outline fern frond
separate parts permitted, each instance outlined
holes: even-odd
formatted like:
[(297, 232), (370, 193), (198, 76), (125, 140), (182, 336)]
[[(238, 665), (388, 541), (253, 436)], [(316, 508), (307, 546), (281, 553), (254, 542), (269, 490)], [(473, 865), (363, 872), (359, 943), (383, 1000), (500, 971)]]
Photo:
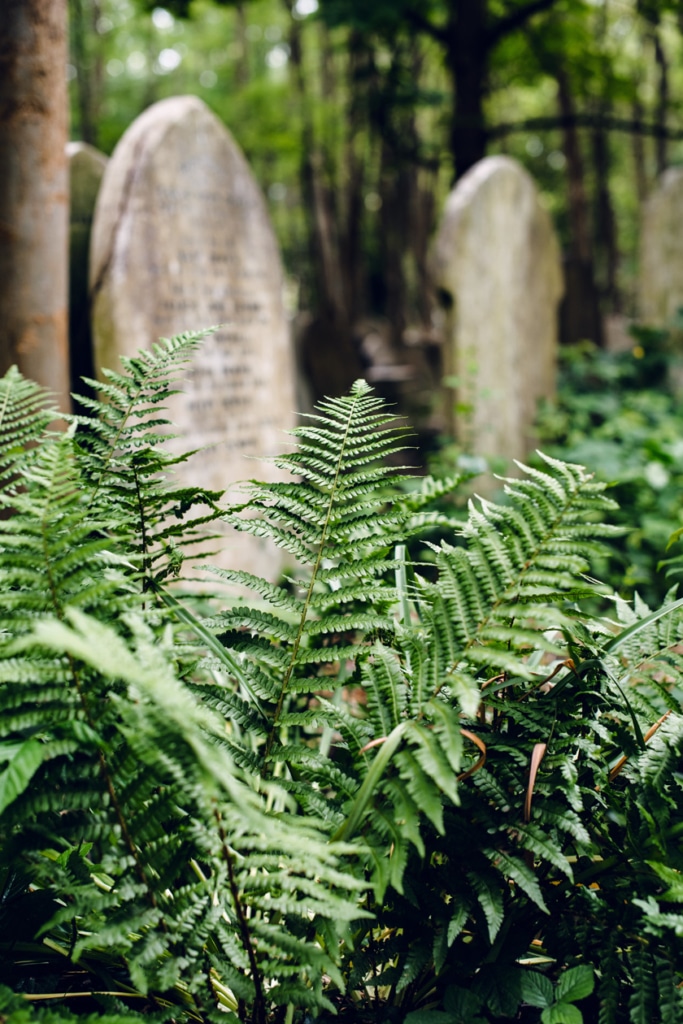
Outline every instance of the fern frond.
[(48, 426), (58, 415), (52, 399), (48, 392), (23, 377), (14, 365), (0, 380), (0, 500), (4, 506), (14, 492), (19, 468), (31, 461), (36, 452), (36, 446), (44, 436)]
[[(91, 415), (77, 418), (79, 429), (77, 434), (79, 467), (87, 483), (92, 515), (108, 514), (111, 522), (115, 523), (119, 539), (128, 549), (137, 553), (146, 576), (158, 582), (179, 572), (179, 561), (186, 548), (210, 537), (204, 528), (219, 517), (217, 502), (222, 493), (199, 488), (169, 486), (164, 478), (172, 475), (174, 466), (188, 459), (193, 452), (173, 456), (162, 446), (174, 435), (169, 432), (170, 423), (164, 413), (164, 403), (178, 391), (186, 366), (198, 349), (202, 339), (210, 330), (165, 339), (134, 357), (122, 357), (123, 372), (104, 370), (105, 382), (86, 381), (101, 397), (82, 400)], [(176, 536), (183, 539), (183, 553), (173, 543)]]

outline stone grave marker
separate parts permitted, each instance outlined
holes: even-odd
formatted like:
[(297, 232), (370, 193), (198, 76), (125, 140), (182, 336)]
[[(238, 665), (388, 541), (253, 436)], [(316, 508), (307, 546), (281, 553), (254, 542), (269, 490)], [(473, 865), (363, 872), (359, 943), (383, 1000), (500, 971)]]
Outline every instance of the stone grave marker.
[(683, 234), (681, 230), (681, 220), (683, 216), (683, 167), (674, 167), (666, 171), (644, 205), (642, 216), (638, 292), (639, 316), (648, 324), (655, 326), (667, 326), (683, 306)]
[(94, 377), (94, 369), (88, 288), (88, 274), (89, 252), (92, 223), (97, 197), (107, 163), (107, 157), (95, 148), (83, 142), (70, 142), (67, 146), (67, 155), (69, 163), (70, 189), (69, 283), (69, 334), (71, 381), (71, 391), (83, 392), (82, 376)]
[(524, 459), (533, 445), (533, 425), (538, 399), (554, 394), (557, 339), (557, 311), (563, 288), (560, 252), (549, 216), (540, 204), (535, 184), (526, 171), (510, 157), (496, 156), (484, 159), (465, 174), (448, 197), (434, 249), (435, 282), (447, 311), (444, 365), (447, 386), (456, 388), (446, 392), (446, 421), (469, 454)]
[[(186, 388), (169, 403), (169, 416), (178, 435), (177, 449), (210, 446), (179, 468), (179, 481), (217, 489), (228, 487), (231, 500), (243, 497), (229, 485), (249, 478), (278, 479), (278, 471), (268, 463), (248, 459), (283, 452), (283, 431), (295, 425), (294, 362), (283, 302), (283, 276), (279, 252), (264, 201), (246, 160), (226, 128), (198, 97), (184, 96), (163, 100), (148, 108), (124, 134), (109, 162), (99, 195), (93, 228), (90, 276), (97, 367), (118, 367), (118, 355), (131, 355), (161, 338), (218, 324), (224, 325), (204, 342), (188, 371)], [(220, 555), (212, 556), (213, 564), (243, 569), (274, 579), (283, 567), (277, 552), (267, 543), (227, 528)]]

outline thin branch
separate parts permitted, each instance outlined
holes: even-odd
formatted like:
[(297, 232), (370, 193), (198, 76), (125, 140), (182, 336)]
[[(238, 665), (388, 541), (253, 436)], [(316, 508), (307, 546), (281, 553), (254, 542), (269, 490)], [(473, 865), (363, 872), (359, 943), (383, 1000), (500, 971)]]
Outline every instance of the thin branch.
[(568, 127), (577, 127), (621, 131), (636, 135), (644, 135), (671, 140), (683, 140), (683, 129), (673, 129), (661, 124), (644, 122), (638, 118), (624, 118), (601, 114), (578, 113), (572, 116), (553, 116), (532, 118), (517, 122), (499, 124), (487, 129), (487, 137), (491, 139), (503, 137), (509, 134), (526, 131), (543, 131), (564, 129)]
[(550, 9), (557, 4), (559, 0), (532, 0), (523, 6), (511, 11), (506, 15), (499, 18), (491, 25), (486, 34), (486, 47), (491, 50), (502, 38), (523, 27), (530, 18), (537, 14)]

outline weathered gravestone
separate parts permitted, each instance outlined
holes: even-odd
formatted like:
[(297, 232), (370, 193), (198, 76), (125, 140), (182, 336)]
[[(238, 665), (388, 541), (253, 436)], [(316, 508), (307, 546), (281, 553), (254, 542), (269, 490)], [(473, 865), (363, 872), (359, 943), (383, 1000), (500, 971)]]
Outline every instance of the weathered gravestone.
[[(247, 478), (276, 479), (279, 472), (267, 463), (249, 461), (248, 457), (271, 455), (283, 450), (283, 430), (294, 426), (294, 375), (289, 333), (283, 305), (281, 260), (264, 201), (247, 163), (228, 131), (198, 98), (186, 96), (164, 100), (147, 109), (124, 134), (108, 164), (97, 204), (91, 248), (91, 286), (97, 366), (117, 367), (119, 354), (129, 355), (163, 337), (216, 324), (224, 325), (204, 342), (188, 372), (184, 393), (174, 397), (168, 408), (182, 449), (211, 446), (180, 468), (180, 481), (220, 489)], [(226, 529), (221, 554), (212, 558), (214, 564), (247, 570), (273, 578), (282, 566), (267, 543)]]
[(446, 383), (453, 382), (456, 390), (448, 395), (447, 422), (468, 452), (478, 455), (525, 458), (533, 444), (533, 423), (538, 399), (554, 393), (557, 338), (557, 310), (563, 287), (559, 249), (548, 214), (540, 205), (536, 185), (524, 169), (509, 157), (497, 156), (482, 160), (463, 177), (449, 196), (433, 252), (436, 283), (448, 311), (444, 359)]
[(639, 280), (639, 315), (646, 323), (658, 326), (664, 326), (671, 322), (683, 305), (683, 233), (680, 228), (683, 217), (683, 168), (677, 167), (666, 170), (657, 187), (644, 205), (641, 229)]
[(92, 146), (82, 142), (70, 142), (67, 146), (67, 155), (69, 163), (70, 189), (69, 289), (69, 333), (71, 384), (72, 391), (83, 392), (82, 376), (94, 377), (93, 347), (90, 323), (90, 312), (88, 290), (88, 267), (91, 230), (96, 201), (107, 163), (107, 157)]

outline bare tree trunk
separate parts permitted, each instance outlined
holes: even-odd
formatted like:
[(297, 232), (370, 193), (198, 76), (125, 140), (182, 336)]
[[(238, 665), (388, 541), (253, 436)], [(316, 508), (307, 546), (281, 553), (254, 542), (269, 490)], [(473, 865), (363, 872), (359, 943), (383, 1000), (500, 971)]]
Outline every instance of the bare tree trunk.
[(246, 29), (246, 15), (243, 2), (236, 3), (236, 28), (237, 40), (240, 48), (236, 68), (236, 73), (235, 77), (236, 85), (241, 88), (247, 85), (250, 77), (249, 70), (249, 62)]
[(68, 110), (65, 68), (67, 60), (67, 0), (2, 0), (0, 7), (0, 374), (15, 362), (25, 375), (54, 390), (64, 410), (69, 407), (69, 367), (67, 321), (68, 245), (68, 172), (66, 149), (68, 134)]
[(344, 200), (342, 210), (342, 261), (350, 321), (352, 325), (361, 313), (363, 304), (363, 257), (361, 241), (361, 231), (364, 207), (363, 189), (366, 175), (366, 163), (361, 150), (364, 129), (367, 119), (367, 99), (368, 81), (372, 68), (372, 56), (360, 31), (352, 30), (349, 39), (349, 63), (348, 67), (349, 93), (344, 159), (345, 169)]
[(564, 340), (572, 342), (587, 338), (600, 345), (603, 341), (601, 320), (595, 280), (588, 202), (583, 160), (578, 132), (575, 126), (575, 109), (568, 76), (563, 67), (556, 67), (554, 72), (558, 86), (558, 100), (561, 117), (565, 119), (564, 138), (564, 147), (567, 165), (568, 199), (571, 234), (571, 250), (565, 266), (566, 290), (563, 303), (562, 332)]
[[(604, 128), (599, 122), (592, 135), (593, 162), (595, 177), (595, 228), (596, 248), (600, 259), (601, 289), (609, 305), (609, 312), (618, 312), (620, 307), (620, 297), (617, 279), (619, 258), (616, 222), (609, 182), (610, 163), (609, 140)], [(600, 105), (599, 114), (604, 116), (608, 111), (607, 102)]]
[[(314, 398), (342, 394), (361, 373), (360, 361), (352, 342), (349, 309), (344, 285), (339, 234), (330, 190), (324, 180), (322, 155), (316, 138), (303, 66), (301, 24), (292, 17), (289, 41), (292, 67), (302, 112), (302, 153), (301, 176), (303, 201), (308, 220), (309, 241), (316, 286), (314, 298), (318, 314), (313, 328), (305, 339), (303, 357)], [(293, 0), (283, 0), (291, 15)]]
[(490, 54), (487, 39), (487, 0), (464, 0), (459, 3), (452, 3), (448, 29), (448, 39), (446, 53), (447, 65), (452, 77), (455, 92), (450, 144), (454, 165), (454, 176), (457, 180), (472, 166), (486, 155), (486, 134), (483, 103)]
[(395, 348), (399, 346), (407, 324), (407, 288), (403, 261), (408, 233), (411, 202), (410, 185), (410, 170), (404, 162), (397, 162), (395, 151), (385, 143), (381, 150), (380, 191), (382, 202), (380, 210), (380, 232), (383, 270), (386, 289), (385, 298), (385, 313), (391, 327), (392, 343)]
[(659, 73), (656, 113), (656, 122), (662, 133), (657, 136), (655, 150), (657, 175), (661, 176), (668, 166), (667, 153), (667, 141), (665, 132), (669, 102), (669, 70), (667, 58), (663, 48), (659, 31), (655, 26), (652, 31), (652, 37), (655, 54), (655, 58)]
[(94, 109), (93, 83), (90, 72), (90, 63), (86, 39), (88, 30), (85, 21), (85, 15), (83, 7), (83, 0), (70, 0), (70, 23), (73, 53), (76, 72), (76, 94), (79, 124), (78, 126), (81, 140), (92, 145), (97, 145)]
[(649, 193), (643, 136), (640, 130), (644, 113), (640, 100), (636, 97), (633, 102), (633, 119), (635, 129), (631, 136), (632, 142), (637, 197), (640, 205), (644, 203)]

